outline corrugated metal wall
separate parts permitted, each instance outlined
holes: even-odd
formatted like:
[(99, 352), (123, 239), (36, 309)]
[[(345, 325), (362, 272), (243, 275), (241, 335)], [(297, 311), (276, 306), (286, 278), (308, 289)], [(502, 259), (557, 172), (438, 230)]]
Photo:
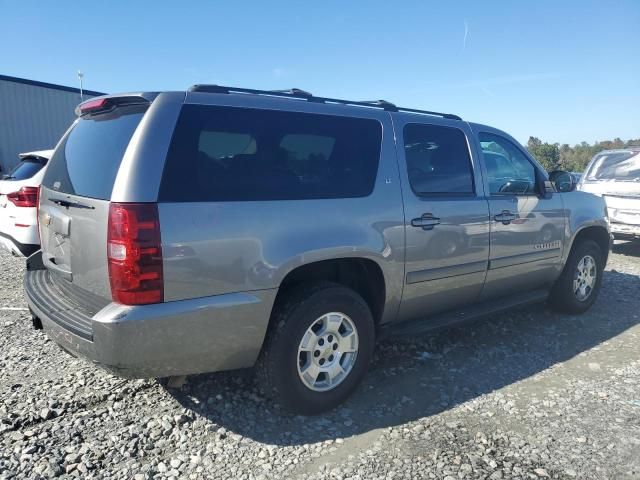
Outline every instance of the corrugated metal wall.
[[(80, 100), (79, 93), (52, 88), (0, 79), (0, 165), (3, 173), (7, 173), (18, 161), (18, 153), (29, 151), (53, 148), (66, 130), (76, 117), (74, 111)], [(92, 95), (84, 95), (85, 100)]]

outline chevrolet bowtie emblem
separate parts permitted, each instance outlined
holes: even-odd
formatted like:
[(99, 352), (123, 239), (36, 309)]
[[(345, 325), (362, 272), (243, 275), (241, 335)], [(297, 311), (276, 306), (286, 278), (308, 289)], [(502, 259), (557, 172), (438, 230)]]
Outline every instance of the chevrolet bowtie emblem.
[(43, 223), (48, 226), (50, 225), (52, 219), (51, 215), (47, 214), (46, 213), (43, 217)]

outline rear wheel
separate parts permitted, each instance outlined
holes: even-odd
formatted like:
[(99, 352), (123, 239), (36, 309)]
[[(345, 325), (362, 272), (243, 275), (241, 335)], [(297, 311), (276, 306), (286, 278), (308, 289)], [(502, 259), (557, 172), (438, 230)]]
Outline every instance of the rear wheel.
[(601, 285), (604, 268), (603, 254), (597, 243), (591, 240), (584, 240), (573, 247), (563, 271), (553, 288), (550, 298), (550, 304), (558, 311), (575, 314), (582, 313), (589, 309), (596, 299)]
[(323, 283), (292, 292), (274, 314), (272, 330), (269, 334), (257, 366), (257, 377), (264, 392), (286, 408), (297, 413), (314, 414), (333, 408), (345, 400), (355, 389), (366, 373), (374, 349), (375, 333), (373, 318), (366, 302), (353, 290), (337, 284)]

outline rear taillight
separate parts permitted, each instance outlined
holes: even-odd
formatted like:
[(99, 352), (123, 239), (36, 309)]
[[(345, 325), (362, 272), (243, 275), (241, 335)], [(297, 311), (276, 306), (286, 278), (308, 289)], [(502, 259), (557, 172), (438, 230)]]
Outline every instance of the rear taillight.
[(130, 203), (111, 203), (109, 211), (107, 250), (110, 283), (113, 300), (126, 305), (135, 305), (163, 302), (163, 275), (161, 242), (158, 210), (156, 204)]
[(38, 200), (38, 187), (25, 186), (19, 189), (18, 191), (7, 194), (7, 199), (13, 203), (17, 207), (36, 207)]

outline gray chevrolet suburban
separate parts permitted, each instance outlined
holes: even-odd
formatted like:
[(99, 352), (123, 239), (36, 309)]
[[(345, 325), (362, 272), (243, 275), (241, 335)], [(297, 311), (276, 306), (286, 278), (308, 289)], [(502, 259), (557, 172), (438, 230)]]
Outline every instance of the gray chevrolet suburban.
[(601, 283), (611, 241), (605, 203), (599, 196), (573, 190), (562, 171), (550, 176), (512, 137), (494, 128), (464, 121), (456, 115), (402, 108), (385, 101), (362, 102), (318, 97), (301, 90), (267, 91), (197, 84), (186, 92), (134, 93), (92, 98), (77, 107), (78, 118), (56, 147), (40, 191), (38, 216), (42, 250), (28, 258), (24, 284), (34, 323), (67, 351), (86, 358), (126, 377), (167, 377), (255, 366), (262, 390), (287, 408), (302, 413), (315, 413), (338, 405), (354, 390), (367, 371), (377, 337), (390, 331), (412, 334), (487, 315), (519, 305), (543, 301), (562, 312), (581, 313), (594, 303)]

